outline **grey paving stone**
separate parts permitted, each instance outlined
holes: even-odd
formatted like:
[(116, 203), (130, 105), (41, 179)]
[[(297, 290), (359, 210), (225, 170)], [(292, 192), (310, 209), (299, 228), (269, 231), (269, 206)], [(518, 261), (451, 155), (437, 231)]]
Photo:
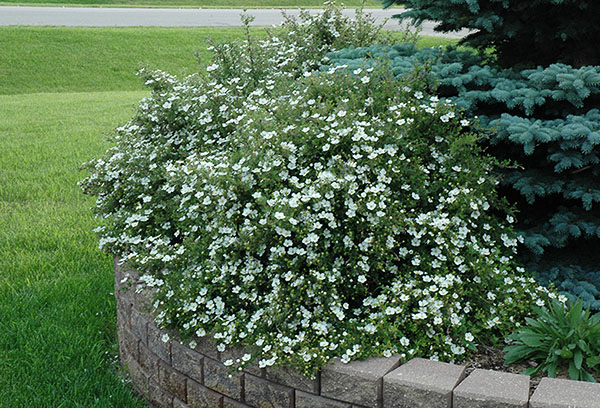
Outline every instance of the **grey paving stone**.
[(131, 355), (135, 360), (139, 360), (138, 351), (138, 344), (139, 340), (133, 335), (130, 330), (123, 326), (118, 326), (118, 340), (121, 357), (125, 354)]
[(132, 333), (139, 339), (140, 339), (142, 343), (147, 345), (147, 329), (148, 323), (150, 319), (147, 315), (138, 313), (134, 308), (130, 318), (131, 329)]
[(351, 408), (351, 404), (337, 401), (327, 398), (296, 390), (295, 395), (295, 408)]
[(135, 389), (139, 392), (143, 394), (147, 393), (148, 382), (148, 378), (146, 373), (142, 366), (136, 361), (130, 358), (126, 361), (123, 361), (124, 366), (127, 371), (132, 384)]
[(176, 398), (174, 398), (173, 401), (173, 408), (189, 408), (189, 405), (180, 400)]
[(139, 349), (139, 363), (143, 370), (147, 376), (156, 379), (158, 378), (158, 364), (159, 358), (147, 348), (144, 344), (141, 343), (138, 345)]
[(177, 341), (171, 341), (171, 352), (172, 366), (185, 375), (200, 383), (203, 383), (203, 376), (202, 372), (203, 362), (203, 356), (187, 347), (187, 343), (181, 344)]
[(529, 405), (530, 408), (600, 408), (600, 384), (562, 379), (548, 378), (543, 378), (539, 384), (530, 400)]
[(164, 362), (162, 360), (159, 364), (159, 383), (162, 389), (168, 390), (172, 395), (176, 397), (185, 402), (187, 400), (186, 383), (186, 377)]
[(345, 364), (338, 359), (324, 367), (321, 374), (321, 394), (326, 397), (364, 406), (370, 408), (376, 408), (381, 404), (383, 397), (383, 377), (389, 372), (399, 365), (399, 356), (394, 356), (389, 358), (372, 358), (362, 361), (355, 361)]
[(204, 358), (204, 385), (211, 389), (227, 396), (235, 400), (241, 400), (242, 394), (242, 380), (243, 374), (236, 372), (230, 372), (228, 368), (218, 361), (213, 360), (209, 358)]
[(211, 390), (192, 380), (188, 380), (187, 387), (187, 400), (189, 408), (216, 408), (220, 407), (223, 399), (223, 396), (218, 393)]
[(247, 373), (244, 378), (245, 390), (245, 403), (256, 408), (294, 408), (294, 390), (290, 388), (279, 385), (257, 377)]
[(128, 329), (131, 325), (131, 317), (133, 305), (131, 302), (125, 302), (122, 297), (116, 296), (117, 321), (118, 325), (128, 327)]
[(299, 371), (291, 368), (278, 366), (268, 367), (265, 370), (265, 378), (270, 381), (271, 381), (300, 390), (315, 394), (319, 394), (319, 388), (320, 374), (316, 375), (314, 379), (312, 379), (306, 376)]
[(522, 375), (488, 370), (476, 369), (464, 380), (455, 389), (453, 395), (453, 408), (527, 408), (529, 397), (529, 377)]
[(134, 307), (140, 312), (147, 314), (151, 314), (152, 310), (152, 304), (156, 288), (148, 288), (140, 284), (131, 286), (132, 295), (134, 300)]
[(207, 357), (211, 358), (215, 360), (219, 360), (220, 354), (217, 349), (216, 345), (213, 339), (209, 336), (199, 337), (195, 336), (193, 339), (195, 340), (197, 344), (194, 350)]
[(227, 397), (224, 397), (223, 402), (223, 408), (251, 408), (250, 406), (237, 401), (231, 399)]
[(148, 385), (148, 392), (146, 395), (147, 401), (150, 403), (148, 404), (163, 408), (172, 406), (173, 396), (168, 392), (160, 387), (157, 383), (152, 380), (149, 380)]
[(161, 359), (166, 362), (170, 364), (171, 360), (170, 349), (170, 341), (164, 342), (161, 337), (167, 332), (160, 329), (152, 322), (148, 322), (148, 348)]
[(388, 408), (452, 408), (452, 391), (464, 377), (465, 367), (461, 366), (418, 358), (415, 358), (387, 374), (383, 381), (383, 407)]

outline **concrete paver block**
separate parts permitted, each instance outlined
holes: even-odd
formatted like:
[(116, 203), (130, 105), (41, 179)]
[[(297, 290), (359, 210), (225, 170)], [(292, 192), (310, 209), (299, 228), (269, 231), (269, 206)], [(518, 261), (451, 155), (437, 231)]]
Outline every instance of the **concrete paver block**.
[(381, 403), (383, 399), (383, 377), (389, 372), (399, 365), (399, 355), (387, 358), (383, 357), (379, 358), (372, 358), (362, 361), (353, 361), (347, 364), (342, 363), (339, 359), (334, 360), (334, 364), (329, 364), (324, 367), (321, 374), (321, 393), (323, 396), (371, 408), (377, 408)]
[(253, 408), (249, 406), (240, 402), (224, 397), (223, 401), (223, 405), (222, 408)]
[(217, 351), (217, 347), (214, 340), (208, 335), (202, 337), (194, 336), (193, 339), (196, 343), (195, 351), (207, 357), (211, 358), (215, 360), (219, 360), (219, 352)]
[(164, 342), (163, 340), (163, 336), (166, 332), (158, 328), (153, 322), (149, 322), (147, 327), (148, 333), (148, 348), (161, 359), (167, 363), (171, 363), (170, 341)]
[(465, 367), (457, 365), (428, 360), (419, 358), (415, 358), (384, 376), (383, 399), (385, 408), (452, 408), (452, 391), (465, 376)]
[(274, 366), (265, 368), (265, 378), (270, 381), (271, 381), (300, 390), (315, 394), (318, 394), (319, 390), (319, 379), (318, 375), (313, 379), (309, 378), (299, 371), (288, 367)]
[(147, 328), (149, 320), (146, 315), (137, 312), (132, 314), (130, 318), (131, 324), (131, 331), (142, 343), (146, 345), (148, 344), (147, 339), (147, 332), (148, 334)]
[(208, 358), (204, 358), (204, 385), (209, 388), (217, 392), (239, 401), (242, 395), (242, 377), (244, 375), (237, 372), (230, 372), (230, 370), (220, 362), (212, 360)]
[(147, 401), (150, 406), (165, 407), (172, 407), (173, 396), (168, 392), (160, 387), (157, 383), (152, 380), (148, 380), (148, 392), (146, 396)]
[(202, 365), (203, 367), (203, 356), (187, 347), (184, 343), (184, 346), (177, 341), (172, 341), (171, 346), (171, 351), (172, 367), (196, 381), (203, 384)]
[(188, 404), (187, 404), (176, 398), (174, 398), (173, 401), (173, 408), (189, 408)]
[(180, 373), (173, 369), (167, 364), (161, 361), (159, 364), (159, 384), (162, 389), (166, 389), (171, 394), (181, 400), (185, 402), (187, 401), (186, 381), (186, 377)]
[(138, 348), (139, 352), (139, 363), (142, 368), (148, 377), (151, 377), (156, 380), (158, 379), (158, 364), (159, 358), (153, 353), (144, 345), (140, 343)]
[(308, 393), (301, 391), (296, 390), (295, 395), (295, 408), (351, 408), (351, 404), (336, 401), (326, 398)]
[(188, 380), (187, 387), (187, 403), (190, 408), (216, 408), (220, 407), (224, 397), (218, 393), (211, 390), (192, 380)]
[(294, 390), (290, 388), (282, 386), (254, 376), (250, 374), (245, 374), (245, 403), (253, 407), (260, 408), (293, 408), (294, 404)]
[(550, 378), (543, 378), (532, 396), (529, 404), (530, 408), (596, 408), (600, 407), (600, 384), (562, 379)]
[(529, 397), (529, 376), (481, 369), (476, 369), (464, 380), (455, 389), (453, 395), (453, 408), (527, 408)]

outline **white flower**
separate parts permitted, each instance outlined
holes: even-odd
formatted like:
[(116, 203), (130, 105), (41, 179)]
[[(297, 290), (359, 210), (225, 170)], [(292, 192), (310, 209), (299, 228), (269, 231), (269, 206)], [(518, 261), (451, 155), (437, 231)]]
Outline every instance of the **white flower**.
[(465, 340), (469, 342), (472, 342), (474, 340), (474, 336), (469, 332), (468, 331), (465, 335)]
[(166, 342), (165, 343), (169, 341), (170, 337), (169, 337), (168, 333), (164, 333), (161, 337), (162, 342)]

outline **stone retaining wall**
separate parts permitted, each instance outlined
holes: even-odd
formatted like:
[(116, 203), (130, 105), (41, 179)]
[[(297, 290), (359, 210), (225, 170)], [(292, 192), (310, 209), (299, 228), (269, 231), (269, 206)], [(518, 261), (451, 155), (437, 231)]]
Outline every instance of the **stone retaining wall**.
[(544, 378), (530, 398), (529, 376), (477, 369), (467, 376), (463, 366), (415, 358), (401, 366), (398, 357), (372, 359), (344, 364), (336, 362), (325, 367), (315, 379), (308, 378), (296, 371), (279, 367), (260, 368), (252, 365), (243, 372), (230, 374), (222, 362), (232, 358), (240, 358), (244, 351), (236, 350), (219, 353), (208, 338), (196, 338), (197, 346), (193, 349), (181, 344), (174, 333), (169, 333), (169, 341), (163, 341), (164, 332), (157, 327), (149, 312), (151, 295), (145, 292), (136, 293), (131, 283), (138, 276), (133, 271), (124, 271), (115, 256), (115, 294), (117, 302), (118, 332), (121, 360), (136, 390), (143, 395), (151, 406), (177, 408), (451, 408), (600, 408), (600, 385), (567, 380)]

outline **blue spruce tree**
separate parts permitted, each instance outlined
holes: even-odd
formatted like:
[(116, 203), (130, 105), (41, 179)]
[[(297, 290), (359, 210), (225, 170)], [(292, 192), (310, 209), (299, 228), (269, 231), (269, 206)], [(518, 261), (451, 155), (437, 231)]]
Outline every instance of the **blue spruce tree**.
[(506, 67), (546, 65), (559, 62), (577, 67), (600, 64), (600, 24), (597, 23), (600, 18), (600, 2), (595, 0), (409, 0), (382, 0), (385, 7), (395, 3), (404, 4), (409, 11), (398, 16), (403, 19), (410, 18), (418, 21), (431, 20), (438, 22), (437, 31), (451, 31), (466, 28), (476, 31), (465, 39), (462, 43), (478, 49), (494, 48), (499, 63)]

